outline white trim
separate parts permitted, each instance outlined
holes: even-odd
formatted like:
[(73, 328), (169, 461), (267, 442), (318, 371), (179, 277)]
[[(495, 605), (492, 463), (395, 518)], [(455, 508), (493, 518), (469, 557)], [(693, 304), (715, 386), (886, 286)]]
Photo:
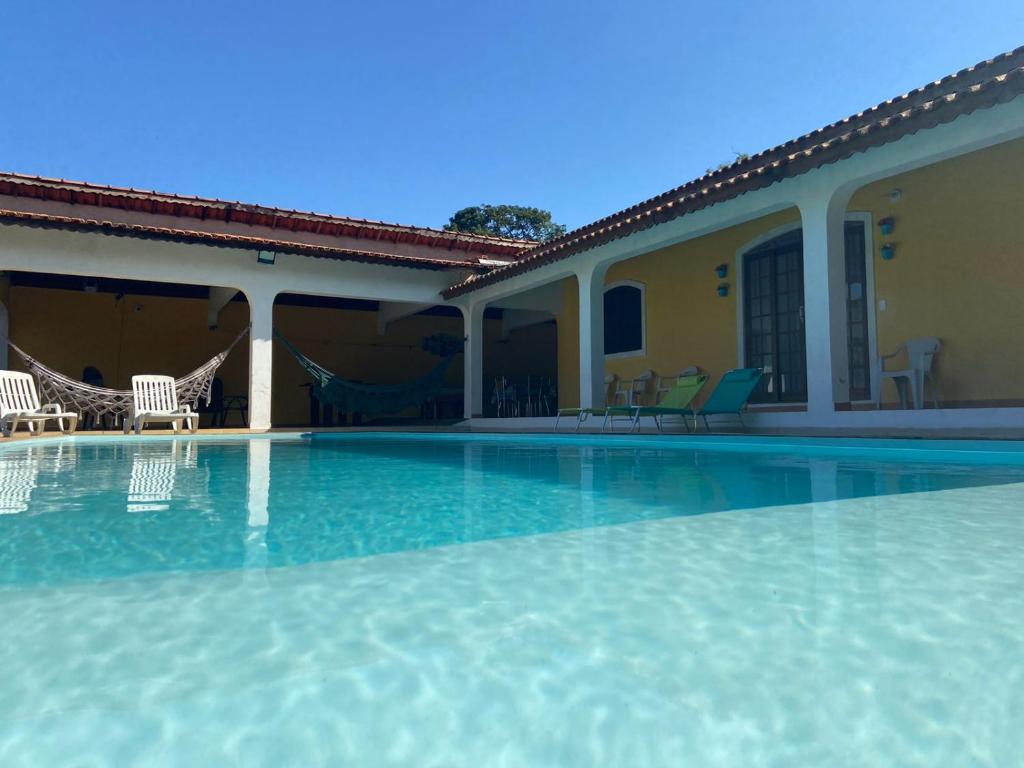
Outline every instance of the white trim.
[[(646, 287), (644, 283), (631, 280), (621, 280), (604, 286), (602, 297), (609, 291), (621, 287), (630, 287), (637, 288), (640, 292), (641, 310), (641, 348), (615, 353), (608, 353), (604, 356), (606, 360), (611, 360), (642, 357), (646, 357)], [(607, 316), (603, 319), (607, 322)]]

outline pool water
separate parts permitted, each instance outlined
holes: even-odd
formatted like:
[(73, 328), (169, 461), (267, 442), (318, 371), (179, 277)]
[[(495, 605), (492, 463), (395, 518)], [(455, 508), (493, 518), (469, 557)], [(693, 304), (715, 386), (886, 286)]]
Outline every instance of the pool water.
[(1014, 444), (942, 444), (922, 442), (345, 434), (318, 437), (52, 440), (0, 447), (0, 765), (712, 766), (1008, 766), (1020, 764), (1024, 738), (1024, 447)]

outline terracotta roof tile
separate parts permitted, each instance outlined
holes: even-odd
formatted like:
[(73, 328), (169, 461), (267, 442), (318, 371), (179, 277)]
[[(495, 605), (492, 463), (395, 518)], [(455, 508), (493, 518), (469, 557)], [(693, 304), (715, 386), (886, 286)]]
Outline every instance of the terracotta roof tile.
[(58, 229), (182, 243), (196, 243), (218, 247), (258, 251), (263, 250), (336, 260), (435, 270), (482, 270), (479, 262), (448, 259), (437, 259), (299, 243), (289, 241), (210, 232), (88, 219), (0, 209), (0, 225), (17, 225), (48, 229)]
[(467, 279), (444, 291), (445, 298), (452, 298), (560, 260), (642, 230), (800, 174), (905, 136), (952, 120), (961, 115), (1008, 101), (1024, 93), (1024, 46), (917, 89), (778, 146), (736, 162), (522, 253), (513, 263)]
[(251, 225), (330, 235), (389, 240), (455, 250), (464, 250), (498, 256), (512, 257), (534, 244), (528, 241), (478, 235), (294, 210), (188, 195), (175, 194), (6, 172), (0, 172), (0, 195), (7, 195), (189, 218), (222, 220)]

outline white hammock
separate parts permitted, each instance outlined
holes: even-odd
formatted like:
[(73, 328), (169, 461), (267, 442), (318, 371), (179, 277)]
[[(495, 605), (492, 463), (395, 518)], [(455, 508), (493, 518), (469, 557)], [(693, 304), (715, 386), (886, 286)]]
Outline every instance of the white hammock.
[[(58, 403), (64, 408), (81, 414), (90, 413), (98, 418), (109, 413), (116, 419), (127, 417), (132, 409), (133, 395), (132, 390), (117, 390), (93, 386), (70, 378), (45, 366), (8, 340), (8, 344), (24, 361), (27, 368), (38, 380), (42, 401)], [(234, 347), (248, 331), (248, 326), (236, 338), (229, 347), (190, 373), (174, 381), (180, 405), (188, 404), (196, 408), (200, 399), (204, 399), (209, 405), (213, 380), (217, 370)]]

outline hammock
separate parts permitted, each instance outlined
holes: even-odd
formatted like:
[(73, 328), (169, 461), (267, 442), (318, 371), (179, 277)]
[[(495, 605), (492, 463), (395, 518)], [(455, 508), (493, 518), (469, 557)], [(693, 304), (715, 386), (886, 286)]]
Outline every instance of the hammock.
[(462, 347), (462, 340), (440, 335), (424, 338), (423, 350), (443, 356), (442, 361), (426, 375), (407, 383), (396, 385), (376, 385), (353, 382), (337, 376), (316, 363), (302, 353), (275, 328), (274, 337), (285, 346), (313, 379), (313, 395), (319, 400), (330, 404), (343, 413), (357, 413), (370, 417), (382, 414), (395, 413), (411, 407), (419, 407), (438, 393), (443, 386), (445, 373), (457, 353)]
[[(115, 419), (128, 417), (133, 405), (133, 394), (131, 390), (117, 390), (94, 386), (77, 381), (49, 368), (23, 351), (8, 339), (9, 346), (23, 359), (26, 366), (39, 382), (42, 401), (59, 403), (64, 407), (82, 414), (89, 413), (99, 418), (106, 414), (112, 415)], [(174, 381), (180, 405), (190, 404), (194, 409), (202, 397), (209, 406), (213, 379), (217, 370), (234, 347), (248, 331), (247, 326), (226, 349), (192, 372)]]

